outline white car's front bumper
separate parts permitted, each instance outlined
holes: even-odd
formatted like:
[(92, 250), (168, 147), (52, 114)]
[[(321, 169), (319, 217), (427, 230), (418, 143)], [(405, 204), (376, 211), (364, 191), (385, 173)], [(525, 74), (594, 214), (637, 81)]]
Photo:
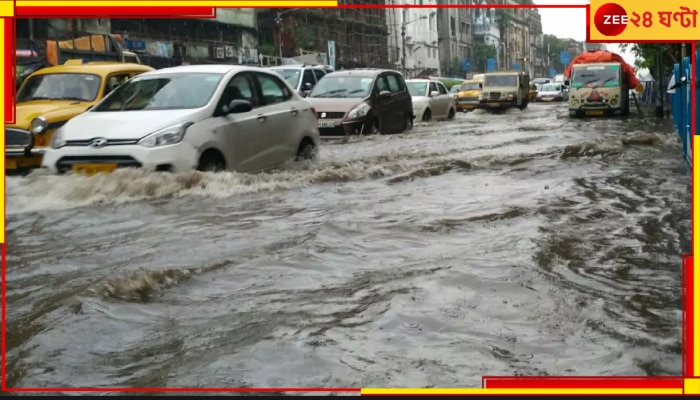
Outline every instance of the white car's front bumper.
[(116, 164), (117, 168), (124, 167), (133, 167), (151, 170), (157, 170), (177, 172), (196, 169), (199, 155), (196, 149), (186, 142), (182, 142), (178, 144), (151, 148), (138, 145), (113, 145), (97, 149), (85, 146), (66, 146), (59, 149), (48, 149), (43, 156), (42, 165), (53, 173), (62, 173), (69, 172), (75, 164)]

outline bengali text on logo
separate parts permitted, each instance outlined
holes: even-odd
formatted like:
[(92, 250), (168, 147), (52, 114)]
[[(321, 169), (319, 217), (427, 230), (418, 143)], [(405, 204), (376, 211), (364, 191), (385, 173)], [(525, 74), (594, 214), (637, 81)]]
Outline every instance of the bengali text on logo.
[[(614, 3), (601, 1), (591, 0), (592, 24), (590, 35), (590, 40), (626, 40), (630, 41), (655, 40), (697, 40), (700, 36), (700, 30), (698, 26), (698, 15), (700, 7), (700, 3), (672, 4), (680, 2), (672, 0), (652, 4), (636, 0), (632, 1), (622, 1)], [(597, 8), (596, 3), (600, 4)]]

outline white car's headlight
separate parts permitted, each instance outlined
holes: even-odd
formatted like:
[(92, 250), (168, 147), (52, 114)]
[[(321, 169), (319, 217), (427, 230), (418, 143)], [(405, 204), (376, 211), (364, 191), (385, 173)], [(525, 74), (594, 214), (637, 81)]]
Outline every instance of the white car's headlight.
[(50, 145), (50, 147), (54, 149), (58, 149), (62, 147), (66, 144), (66, 140), (64, 138), (63, 128), (59, 128), (53, 133)]
[(45, 118), (41, 116), (40, 116), (33, 119), (30, 124), (30, 130), (33, 134), (38, 135), (44, 134), (47, 128), (48, 124)]
[(155, 132), (141, 139), (138, 143), (139, 144), (146, 147), (155, 147), (176, 144), (182, 141), (188, 127), (193, 124), (190, 122), (186, 122), (168, 127)]
[(361, 103), (355, 107), (347, 114), (347, 118), (350, 119), (360, 118), (366, 116), (369, 111), (370, 111), (371, 107), (366, 103)]

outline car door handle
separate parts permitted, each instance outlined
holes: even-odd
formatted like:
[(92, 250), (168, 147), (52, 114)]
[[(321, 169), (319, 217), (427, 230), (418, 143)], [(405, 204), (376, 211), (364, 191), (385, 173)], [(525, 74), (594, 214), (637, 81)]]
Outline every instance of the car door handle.
[(298, 115), (299, 111), (297, 109), (293, 108), (292, 107), (291, 111), (290, 111), (293, 116), (294, 116)]
[(265, 115), (258, 115), (257, 118), (258, 121), (261, 122), (265, 122), (267, 118)]

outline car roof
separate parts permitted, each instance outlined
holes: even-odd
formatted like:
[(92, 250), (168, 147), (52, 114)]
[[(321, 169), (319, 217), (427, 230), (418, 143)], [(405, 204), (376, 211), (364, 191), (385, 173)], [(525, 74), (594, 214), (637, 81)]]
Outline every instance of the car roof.
[(122, 63), (114, 62), (116, 63), (83, 64), (57, 65), (40, 69), (34, 72), (32, 75), (41, 75), (59, 73), (88, 73), (101, 75), (105, 75), (116, 72), (138, 71), (145, 72), (155, 71), (152, 67), (145, 65), (129, 63)]
[(333, 72), (328, 74), (327, 76), (349, 76), (370, 77), (374, 77), (381, 73), (388, 72), (395, 73), (401, 75), (398, 71), (391, 70), (387, 69), (369, 68), (356, 68), (358, 69), (342, 70)]
[(249, 66), (218, 64), (205, 64), (201, 65), (190, 65), (170, 67), (157, 70), (142, 75), (153, 75), (165, 73), (214, 73), (225, 74), (230, 72), (249, 71), (266, 71), (266, 69), (258, 67)]
[(442, 84), (442, 82), (438, 80), (434, 79), (407, 79), (406, 82), (418, 82), (427, 83), (431, 82), (440, 83)]
[(302, 69), (306, 68), (319, 69), (324, 69), (331, 68), (330, 66), (326, 66), (317, 64), (312, 65), (306, 64), (289, 64), (287, 65), (283, 65), (267, 67), (270, 69)]

